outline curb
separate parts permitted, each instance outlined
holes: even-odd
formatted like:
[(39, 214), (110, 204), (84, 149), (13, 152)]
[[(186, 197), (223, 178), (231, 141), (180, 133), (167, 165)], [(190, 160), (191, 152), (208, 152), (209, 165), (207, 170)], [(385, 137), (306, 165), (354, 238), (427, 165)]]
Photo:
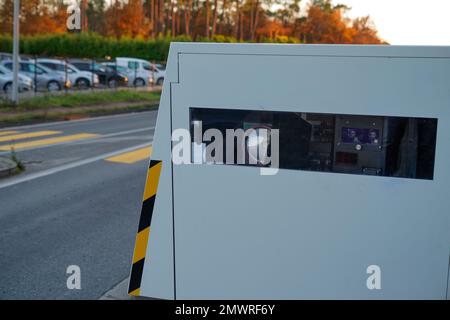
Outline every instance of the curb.
[(4, 157), (0, 157), (0, 177), (4, 177), (15, 174), (17, 170), (17, 165), (15, 162), (8, 158)]
[[(119, 106), (114, 106), (107, 108), (100, 106), (83, 107), (83, 109), (76, 107), (62, 111), (54, 110), (42, 111), (31, 113), (31, 112), (12, 114), (0, 114), (0, 124), (3, 128), (28, 126), (35, 124), (46, 124), (54, 122), (77, 121), (84, 119), (132, 113), (144, 112), (149, 111), (158, 110), (159, 104), (156, 102), (151, 101), (148, 103), (137, 103), (129, 105), (123, 107)], [(25, 114), (28, 116), (25, 120), (20, 117)]]
[(141, 297), (132, 296), (128, 295), (128, 289), (129, 277), (123, 280), (116, 285), (111, 289), (109, 290), (100, 297), (99, 300), (155, 300), (151, 298)]

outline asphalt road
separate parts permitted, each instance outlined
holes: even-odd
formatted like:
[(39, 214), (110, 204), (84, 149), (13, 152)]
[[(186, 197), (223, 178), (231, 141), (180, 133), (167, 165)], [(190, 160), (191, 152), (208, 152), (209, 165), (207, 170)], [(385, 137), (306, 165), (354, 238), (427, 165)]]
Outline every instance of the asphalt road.
[[(14, 145), (18, 159), (26, 165), (26, 171), (18, 175), (0, 180), (0, 299), (97, 299), (108, 290), (128, 276), (130, 268), (150, 150), (149, 146), (152, 140), (157, 111), (33, 126), (0, 129), (0, 155), (10, 154), (8, 147)], [(81, 289), (68, 289), (66, 283), (68, 276), (66, 270), (69, 265), (78, 265), (81, 271)]]

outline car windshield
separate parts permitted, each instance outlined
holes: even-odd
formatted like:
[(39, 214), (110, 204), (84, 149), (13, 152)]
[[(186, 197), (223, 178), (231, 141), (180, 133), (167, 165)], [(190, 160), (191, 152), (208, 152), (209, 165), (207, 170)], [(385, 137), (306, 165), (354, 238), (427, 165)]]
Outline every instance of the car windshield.
[(40, 74), (44, 73), (46, 72), (34, 64), (30, 63), (28, 65), (28, 71), (33, 73)]
[(118, 66), (114, 64), (109, 64), (105, 65), (108, 72), (116, 72), (120, 73), (125, 74), (129, 72), (130, 72), (130, 70), (122, 66)]
[(76, 71), (70, 67), (67, 67), (67, 72), (70, 73), (75, 73)]
[(71, 71), (73, 72), (80, 72), (80, 71), (75, 65), (67, 63), (67, 67), (73, 70)]
[(146, 70), (151, 71), (155, 71), (155, 69), (150, 63), (144, 62), (143, 64), (143, 68)]
[(2, 72), (2, 74), (6, 74), (11, 73), (11, 72), (12, 71), (7, 68), (1, 65), (0, 66), (0, 72)]
[(47, 67), (43, 65), (38, 63), (37, 66), (37, 70), (43, 71), (41, 72), (44, 73), (50, 73), (55, 72), (49, 68), (47, 68)]
[(127, 73), (128, 71), (128, 69), (122, 66), (117, 66), (116, 68), (118, 72)]
[(96, 71), (104, 72), (106, 71), (104, 67), (101, 65), (97, 63), (94, 63), (93, 66), (93, 70)]
[(57, 70), (55, 71), (65, 72), (65, 65), (63, 63), (55, 62), (51, 62), (49, 63), (44, 63), (47, 65), (51, 65), (53, 69)]

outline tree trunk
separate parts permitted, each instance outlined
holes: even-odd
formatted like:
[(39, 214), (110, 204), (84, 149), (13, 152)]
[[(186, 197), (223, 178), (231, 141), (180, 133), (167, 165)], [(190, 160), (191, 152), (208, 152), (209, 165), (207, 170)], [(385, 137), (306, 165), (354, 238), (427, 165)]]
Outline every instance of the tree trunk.
[(80, 9), (81, 13), (81, 31), (84, 32), (88, 32), (88, 22), (87, 15), (88, 1), (86, 0), (82, 0)]
[(240, 0), (236, 0), (236, 16), (235, 27), (234, 36), (236, 39), (240, 39), (239, 38), (240, 22), (241, 18), (240, 9)]
[(255, 4), (252, 10), (251, 29), (251, 40), (254, 41), (255, 39), (256, 31), (258, 22), (259, 10), (259, 0), (255, 0)]
[(222, 34), (223, 34), (222, 25), (225, 23), (224, 18), (226, 10), (227, 2), (227, 0), (223, 0), (222, 7), (221, 16), (220, 16), (219, 33)]
[(150, 0), (149, 3), (149, 17), (150, 21), (151, 31), (152, 36), (154, 36), (154, 31), (155, 27), (154, 18), (155, 17), (154, 12), (154, 0)]
[(159, 18), (160, 32), (164, 32), (165, 31), (165, 27), (164, 23), (165, 19), (165, 13), (164, 0), (160, 0), (159, 3)]
[(239, 14), (240, 17), (239, 22), (240, 20), (239, 35), (239, 39), (242, 43), (243, 40), (244, 32), (243, 33), (244, 29), (243, 31), (244, 23), (243, 14), (241, 11)]
[(172, 0), (171, 7), (171, 18), (172, 22), (171, 27), (171, 31), (172, 37), (175, 37), (175, 31), (176, 33), (175, 27), (176, 29), (175, 12), (175, 6)]
[(217, 24), (218, 10), (218, 0), (214, 0), (214, 4), (213, 19), (212, 32), (212, 36), (214, 37), (216, 33)]
[(153, 2), (153, 24), (154, 28), (153, 32), (153, 36), (154, 38), (157, 34), (159, 29), (159, 8), (158, 1), (156, 0), (152, 0)]
[(185, 5), (184, 11), (185, 29), (185, 33), (187, 36), (191, 36), (190, 28), (191, 18), (191, 14), (192, 10), (193, 0), (184, 0), (185, 4), (187, 3), (187, 5)]
[(178, 6), (178, 9), (176, 13), (176, 35), (177, 37), (180, 33), (180, 19), (181, 21), (180, 14), (180, 10), (181, 6)]
[(210, 39), (210, 0), (206, 0), (206, 21), (205, 26), (206, 30), (205, 34), (206, 38)]

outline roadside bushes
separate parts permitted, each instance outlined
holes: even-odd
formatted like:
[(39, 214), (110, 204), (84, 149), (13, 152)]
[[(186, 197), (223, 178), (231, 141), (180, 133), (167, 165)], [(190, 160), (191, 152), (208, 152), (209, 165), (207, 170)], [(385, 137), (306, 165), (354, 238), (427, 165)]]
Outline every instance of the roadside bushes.
[[(75, 34), (66, 33), (62, 34), (53, 34), (29, 36), (21, 36), (20, 43), (21, 54), (55, 57), (92, 58), (102, 59), (106, 57), (114, 58), (122, 56), (140, 58), (152, 61), (165, 61), (167, 58), (170, 42), (181, 42), (192, 41), (190, 37), (182, 35), (172, 38), (168, 36), (145, 40), (140, 38), (124, 38), (118, 39), (109, 37), (105, 37), (94, 33), (89, 33)], [(10, 35), (0, 35), (0, 52), (12, 52), (12, 39)], [(232, 37), (220, 35), (215, 35), (212, 39), (200, 38), (198, 40), (204, 42), (225, 42), (229, 43), (240, 42)], [(298, 40), (286, 37), (278, 37), (273, 40), (264, 38), (262, 42), (291, 43), (298, 43)]]
[[(165, 61), (167, 57), (169, 46), (171, 41), (190, 41), (190, 38), (184, 36), (173, 38), (162, 37), (150, 40), (125, 38), (120, 39), (105, 37), (95, 34), (49, 34), (47, 35), (21, 36), (20, 43), (20, 48), (21, 54), (30, 55), (83, 58), (104, 58), (108, 56), (113, 58), (119, 56), (140, 58), (155, 61)], [(12, 52), (12, 39), (10, 35), (0, 35), (0, 52)]]

